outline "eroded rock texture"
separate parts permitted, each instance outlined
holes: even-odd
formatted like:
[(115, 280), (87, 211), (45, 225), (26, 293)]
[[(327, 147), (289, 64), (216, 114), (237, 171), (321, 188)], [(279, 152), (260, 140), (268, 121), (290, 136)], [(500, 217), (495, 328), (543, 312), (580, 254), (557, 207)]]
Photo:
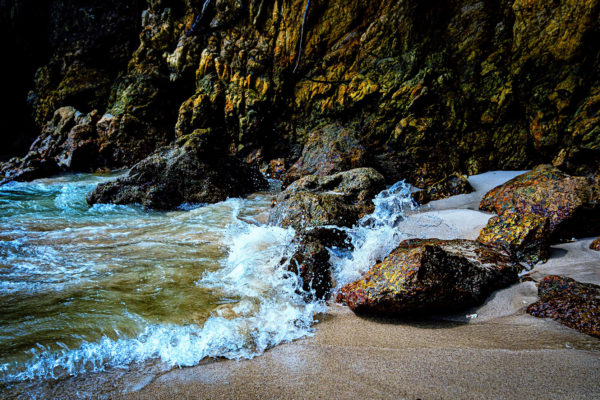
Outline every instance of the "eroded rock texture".
[[(289, 174), (291, 180), (306, 174), (325, 174), (359, 166), (373, 166), (392, 182), (404, 177), (423, 188), (455, 172), (472, 174), (491, 169), (519, 169), (549, 161), (577, 175), (597, 169), (599, 161), (598, 109), (600, 98), (599, 16), (600, 0), (553, 2), (529, 0), (486, 2), (474, 0), (432, 1), (311, 1), (304, 21), (305, 0), (211, 0), (207, 1), (155, 0), (126, 2), (77, 0), (50, 0), (45, 19), (51, 42), (42, 46), (49, 56), (38, 68), (30, 100), (35, 120), (41, 130), (59, 107), (70, 106), (86, 115), (96, 108), (100, 117), (96, 129), (99, 166), (132, 165), (159, 147), (198, 129), (214, 129), (223, 140), (227, 154), (245, 157), (260, 149), (266, 162), (282, 157), (294, 164), (296, 158), (303, 156)], [(2, 1), (2, 14), (12, 18), (7, 9), (26, 0)], [(320, 141), (333, 131), (344, 133), (338, 143)], [(324, 158), (323, 169), (313, 162)]]
[(522, 217), (528, 214), (533, 214), (548, 218), (550, 232), (552, 239), (590, 236), (599, 233), (600, 227), (600, 183), (597, 179), (567, 175), (556, 168), (548, 165), (540, 165), (531, 171), (518, 176), (504, 184), (495, 188), (486, 194), (480, 204), (479, 209), (494, 212), (501, 215), (507, 212), (517, 213)]
[(541, 318), (551, 318), (569, 327), (590, 335), (600, 338), (600, 286), (588, 283), (581, 283), (567, 277), (552, 275), (543, 278), (539, 284), (538, 289), (539, 300), (528, 307), (527, 312), (532, 315)]
[(349, 240), (345, 232), (336, 228), (315, 228), (299, 234), (295, 239), (296, 249), (289, 262), (288, 270), (299, 276), (302, 289), (306, 298), (312, 298), (323, 299), (328, 296), (333, 285), (329, 248), (339, 248), (346, 249), (351, 247)]
[(222, 157), (215, 159), (206, 155), (203, 151), (204, 135), (196, 135), (184, 136), (174, 145), (159, 149), (151, 155), (134, 166), (125, 177), (98, 185), (95, 190), (88, 195), (87, 200), (89, 204), (103, 203), (124, 204), (140, 204), (151, 209), (172, 209), (184, 203), (214, 203), (225, 200), (229, 197), (239, 197), (267, 187), (267, 183), (258, 170), (232, 157)]
[(344, 302), (354, 311), (358, 313), (377, 314), (401, 317), (416, 314), (456, 311), (480, 304), (487, 298), (492, 291), (505, 287), (517, 281), (520, 266), (512, 262), (506, 255), (475, 241), (463, 240), (414, 239), (402, 242), (384, 261), (371, 268), (362, 279), (341, 288), (337, 296), (337, 302)]
[(313, 175), (306, 176), (296, 181), (276, 197), (275, 201), (269, 215), (269, 224), (298, 229), (327, 225), (332, 225), (349, 227), (356, 223), (362, 216), (373, 212), (374, 206), (372, 199), (385, 188), (384, 177), (372, 168), (358, 168), (348, 171), (342, 172), (324, 177)]
[(504, 214), (491, 218), (486, 226), (481, 231), (477, 239), (478, 242), (492, 246), (497, 247), (511, 255), (516, 261), (524, 261), (530, 264), (546, 261), (549, 255), (550, 243), (550, 237), (549, 218), (530, 213), (522, 215), (512, 212), (505, 212)]

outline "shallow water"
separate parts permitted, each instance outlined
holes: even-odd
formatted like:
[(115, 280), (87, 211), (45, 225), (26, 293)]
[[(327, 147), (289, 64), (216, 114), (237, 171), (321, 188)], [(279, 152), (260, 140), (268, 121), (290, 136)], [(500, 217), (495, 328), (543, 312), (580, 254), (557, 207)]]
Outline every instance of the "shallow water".
[[(148, 211), (138, 206), (86, 205), (85, 195), (98, 183), (114, 177), (80, 174), (0, 186), (0, 383), (8, 387), (23, 382), (47, 381), (90, 372), (129, 368), (135, 364), (157, 362), (163, 368), (196, 365), (206, 357), (247, 358), (262, 354), (267, 348), (312, 334), (316, 316), (327, 310), (322, 302), (307, 303), (298, 292), (298, 278), (288, 272), (281, 260), (290, 256), (293, 250), (294, 230), (264, 225), (274, 191), (252, 195), (246, 199), (232, 199), (213, 205), (184, 205), (179, 211), (165, 212)], [(407, 235), (395, 228), (406, 208), (413, 208), (407, 185), (397, 184), (374, 199), (376, 211), (347, 232), (355, 248), (352, 253), (332, 249), (335, 276), (338, 286), (353, 280), (390, 251)]]
[[(313, 314), (319, 311), (319, 305), (305, 305), (294, 292), (295, 279), (286, 275), (277, 262), (289, 248), (294, 231), (260, 226), (273, 194), (265, 193), (206, 206), (186, 206), (179, 212), (153, 212), (137, 206), (96, 205), (90, 208), (85, 201), (85, 194), (107, 177), (79, 174), (0, 187), (0, 380), (6, 383), (35, 378), (54, 378), (157, 358), (171, 365), (192, 365), (207, 355), (235, 357), (249, 356), (283, 340), (290, 340), (309, 333)], [(282, 326), (268, 327), (274, 319)]]

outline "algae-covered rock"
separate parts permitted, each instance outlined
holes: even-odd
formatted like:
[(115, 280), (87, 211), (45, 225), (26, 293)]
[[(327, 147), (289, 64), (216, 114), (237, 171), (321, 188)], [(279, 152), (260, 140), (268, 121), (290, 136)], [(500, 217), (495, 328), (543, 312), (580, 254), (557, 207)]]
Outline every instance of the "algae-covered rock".
[(215, 203), (231, 197), (239, 197), (267, 187), (266, 181), (256, 169), (245, 164), (233, 157), (223, 155), (212, 158), (203, 157), (203, 150), (197, 147), (197, 138), (193, 137), (186, 141), (182, 140), (176, 145), (162, 148), (134, 166), (125, 177), (99, 185), (88, 195), (87, 200), (89, 204), (101, 203), (128, 204), (136, 203), (154, 209), (173, 209), (183, 203)]
[(530, 264), (546, 261), (549, 255), (550, 237), (549, 222), (549, 218), (533, 214), (526, 214), (522, 215), (511, 212), (506, 212), (500, 216), (492, 217), (481, 231), (477, 240), (478, 242), (499, 248), (505, 251), (519, 261), (524, 261)]
[(324, 225), (351, 226), (363, 216), (373, 211), (374, 207), (371, 201), (375, 195), (385, 188), (384, 177), (372, 168), (359, 168), (323, 177), (310, 175), (296, 181), (285, 190), (277, 196), (269, 215), (269, 224), (286, 227), (290, 226), (299, 229)]
[(597, 234), (600, 229), (600, 187), (597, 180), (579, 176), (570, 176), (554, 167), (547, 165), (540, 165), (531, 171), (521, 175), (490, 191), (482, 199), (479, 209), (502, 214), (506, 212), (512, 212), (520, 215), (533, 214), (548, 218), (550, 232), (553, 239), (561, 238), (582, 237)]
[(334, 228), (315, 228), (304, 232), (295, 237), (296, 249), (288, 264), (288, 270), (298, 275), (300, 279), (301, 287), (307, 298), (312, 298), (323, 299), (328, 296), (333, 285), (329, 248), (335, 247), (340, 248), (346, 248), (350, 247), (347, 236), (344, 231)]
[(478, 242), (466, 240), (412, 239), (403, 242), (380, 263), (371, 268), (362, 279), (341, 288), (337, 296), (337, 302), (345, 302), (355, 313), (400, 316), (416, 314), (456, 311), (480, 304), (487, 298), (492, 291), (505, 287), (517, 281), (520, 266), (516, 264), (506, 255)]
[(600, 238), (596, 238), (590, 245), (590, 249), (598, 251), (600, 251)]
[(418, 191), (413, 194), (413, 198), (416, 203), (422, 205), (432, 201), (441, 199), (460, 194), (467, 194), (473, 192), (473, 189), (465, 175), (454, 175), (433, 184), (422, 190)]
[(290, 168), (287, 172), (285, 178), (285, 183), (290, 183), (304, 176), (309, 175), (325, 176), (355, 168), (366, 167), (368, 163), (366, 152), (366, 148), (360, 143), (355, 132), (344, 128), (337, 124), (332, 124), (321, 128), (310, 133), (308, 141), (304, 145), (302, 153), (299, 159)]
[(588, 283), (581, 283), (567, 277), (551, 275), (543, 278), (538, 285), (538, 295), (540, 299), (527, 308), (527, 313), (540, 318), (551, 318), (571, 328), (576, 329), (591, 336), (600, 337), (600, 286)]

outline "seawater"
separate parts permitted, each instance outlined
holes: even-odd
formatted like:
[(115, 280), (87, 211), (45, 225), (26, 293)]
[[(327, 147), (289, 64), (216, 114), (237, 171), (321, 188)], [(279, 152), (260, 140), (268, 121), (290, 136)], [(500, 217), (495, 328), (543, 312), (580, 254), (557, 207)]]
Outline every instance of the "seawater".
[[(146, 210), (138, 206), (86, 205), (85, 196), (98, 183), (115, 177), (80, 174), (0, 186), (0, 382), (6, 385), (24, 381), (57, 379), (114, 368), (128, 368), (137, 363), (156, 360), (165, 367), (197, 365), (205, 357), (248, 358), (259, 355), (269, 347), (312, 334), (315, 317), (327, 310), (323, 302), (307, 303), (298, 291), (298, 278), (289, 272), (281, 261), (293, 253), (294, 230), (264, 225), (274, 191), (255, 194), (245, 199), (231, 199), (214, 205), (183, 205), (178, 211), (160, 212)], [(395, 228), (407, 208), (414, 208), (407, 185), (399, 183), (375, 197), (376, 212), (364, 218), (353, 228), (346, 228), (355, 250), (348, 252), (331, 249), (337, 287), (356, 279), (378, 260), (384, 257), (407, 235)]]

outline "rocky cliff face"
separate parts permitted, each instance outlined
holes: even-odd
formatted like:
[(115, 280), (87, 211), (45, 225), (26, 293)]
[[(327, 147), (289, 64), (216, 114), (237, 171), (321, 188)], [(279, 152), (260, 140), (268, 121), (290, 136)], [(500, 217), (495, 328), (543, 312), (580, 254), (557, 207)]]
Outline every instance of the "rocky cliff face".
[[(600, 42), (594, 39), (600, 32), (600, 0), (551, 2), (539, 0), (491, 1), (424, 1), (222, 0), (153, 0), (132, 2), (50, 1), (48, 17), (50, 59), (37, 70), (31, 101), (34, 119), (41, 129), (60, 106), (71, 106), (85, 114), (97, 109), (99, 117), (92, 136), (98, 153), (84, 169), (130, 165), (148, 155), (158, 146), (199, 129), (211, 131), (218, 139), (217, 149), (259, 162), (284, 156), (290, 165), (302, 154), (303, 145), (318, 133), (339, 129), (347, 140), (366, 150), (361, 162), (382, 172), (389, 181), (404, 177), (417, 184), (431, 183), (453, 172), (472, 174), (495, 168), (522, 169), (546, 161), (572, 172), (585, 173), (597, 169), (600, 158)], [(315, 147), (310, 145), (306, 157), (314, 158)]]

